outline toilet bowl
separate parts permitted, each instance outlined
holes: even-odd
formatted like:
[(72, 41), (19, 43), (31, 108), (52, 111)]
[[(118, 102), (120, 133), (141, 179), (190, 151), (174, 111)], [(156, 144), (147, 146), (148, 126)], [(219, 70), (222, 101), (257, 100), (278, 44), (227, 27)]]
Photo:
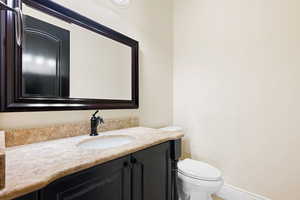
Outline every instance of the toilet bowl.
[(211, 166), (206, 163), (190, 159), (186, 159), (179, 162), (178, 165), (178, 192), (180, 200), (212, 200), (212, 194), (214, 194), (220, 190), (224, 183), (221, 172), (217, 169)]

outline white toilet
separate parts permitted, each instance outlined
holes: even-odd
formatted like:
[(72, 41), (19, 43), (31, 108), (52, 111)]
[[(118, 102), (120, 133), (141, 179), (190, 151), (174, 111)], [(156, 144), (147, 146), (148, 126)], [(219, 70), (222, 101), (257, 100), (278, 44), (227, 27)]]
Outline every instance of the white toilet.
[[(216, 193), (220, 190), (224, 183), (224, 181), (222, 177), (222, 173), (216, 168), (208, 164), (203, 162), (190, 159), (186, 159), (178, 162), (178, 192), (180, 200), (212, 200), (212, 194)], [(182, 128), (178, 127), (166, 127), (161, 130), (168, 131), (182, 131)]]
[(212, 200), (212, 194), (214, 194), (220, 190), (224, 183), (221, 172), (217, 169), (211, 166), (206, 163), (190, 159), (186, 159), (178, 162), (178, 188), (179, 198), (182, 200)]

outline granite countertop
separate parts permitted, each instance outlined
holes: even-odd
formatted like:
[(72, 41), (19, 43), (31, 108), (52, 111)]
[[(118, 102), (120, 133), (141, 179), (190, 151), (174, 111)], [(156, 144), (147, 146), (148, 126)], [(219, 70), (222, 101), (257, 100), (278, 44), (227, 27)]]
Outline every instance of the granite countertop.
[(32, 144), (6, 148), (6, 184), (4, 189), (0, 190), (0, 200), (9, 200), (40, 189), (44, 187), (55, 180), (65, 176), (94, 166), (132, 153), (149, 147), (158, 144), (171, 140), (175, 140), (183, 137), (183, 133), (179, 132), (168, 132), (156, 129), (140, 127), (131, 128), (104, 132), (102, 132), (98, 137), (109, 135), (126, 135), (134, 137), (135, 139), (132, 143), (118, 147), (100, 150), (101, 149), (87, 149), (79, 148), (77, 145), (83, 141), (90, 139), (91, 137), (87, 135), (67, 138)]

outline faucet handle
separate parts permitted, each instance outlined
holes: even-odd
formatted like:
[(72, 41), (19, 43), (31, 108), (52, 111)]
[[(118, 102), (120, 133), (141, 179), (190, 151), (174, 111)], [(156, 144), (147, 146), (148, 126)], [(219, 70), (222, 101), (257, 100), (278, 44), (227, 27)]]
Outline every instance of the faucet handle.
[(91, 116), (96, 117), (96, 114), (100, 111), (98, 110)]

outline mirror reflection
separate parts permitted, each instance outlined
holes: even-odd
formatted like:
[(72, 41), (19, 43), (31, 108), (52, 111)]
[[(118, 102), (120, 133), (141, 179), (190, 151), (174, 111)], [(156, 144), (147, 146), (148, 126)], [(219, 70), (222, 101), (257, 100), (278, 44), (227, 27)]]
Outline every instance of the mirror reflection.
[(27, 97), (75, 98), (98, 99), (108, 99), (131, 100), (131, 64), (131, 48), (128, 46), (76, 25), (64, 21), (41, 12), (23, 4), (24, 20), (24, 38), (22, 58), (22, 96)]

